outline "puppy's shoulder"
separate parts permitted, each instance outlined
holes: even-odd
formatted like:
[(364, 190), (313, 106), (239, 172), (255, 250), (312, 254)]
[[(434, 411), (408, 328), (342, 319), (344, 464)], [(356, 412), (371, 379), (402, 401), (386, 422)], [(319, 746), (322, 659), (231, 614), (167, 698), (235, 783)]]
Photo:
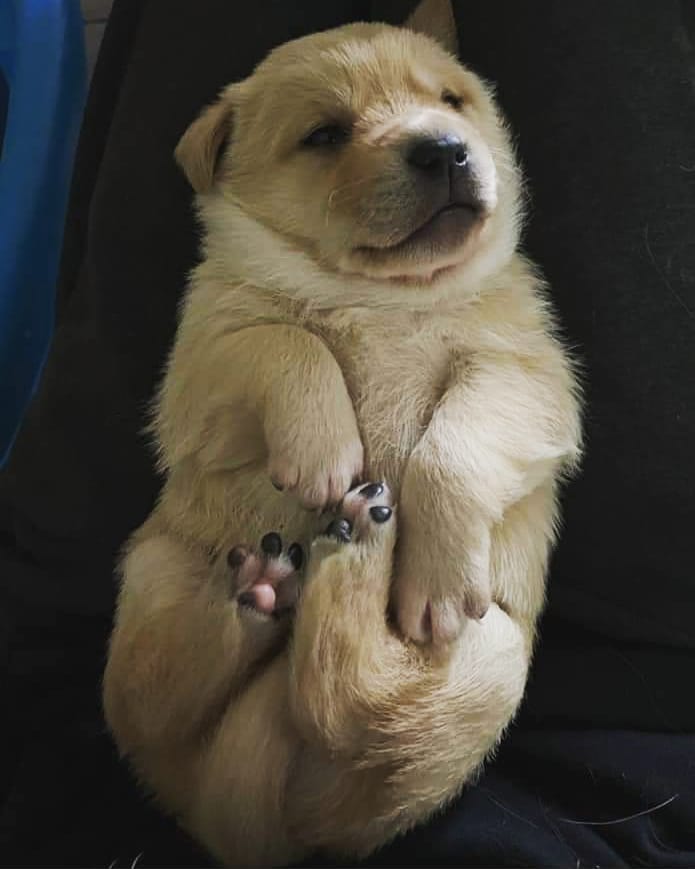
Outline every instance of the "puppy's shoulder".
[(226, 274), (224, 267), (210, 258), (197, 266), (190, 275), (187, 290), (182, 304), (179, 328), (179, 335), (196, 336), (198, 340), (207, 337), (211, 339), (216, 335), (267, 323), (297, 323), (300, 314), (293, 309), (292, 301), (266, 292), (249, 282)]
[(531, 353), (538, 347), (558, 342), (558, 329), (551, 291), (539, 268), (531, 260), (517, 253), (489, 282), (480, 295), (476, 309), (476, 318), (479, 337), (483, 342), (490, 341), (504, 345), (512, 352)]

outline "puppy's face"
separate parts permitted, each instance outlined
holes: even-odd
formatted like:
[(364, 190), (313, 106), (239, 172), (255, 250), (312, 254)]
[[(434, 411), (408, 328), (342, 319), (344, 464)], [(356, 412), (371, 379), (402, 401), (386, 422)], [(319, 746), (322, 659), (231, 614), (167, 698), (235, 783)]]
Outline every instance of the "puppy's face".
[(457, 63), (442, 46), (424, 34), (377, 24), (355, 24), (290, 42), (273, 51), (248, 80), (231, 86), (187, 133), (178, 149), (179, 159), (199, 193), (210, 189), (308, 255), (326, 271), (423, 284), (503, 244), (506, 249), (516, 238), (517, 176), (508, 140), (489, 93), (477, 77)]

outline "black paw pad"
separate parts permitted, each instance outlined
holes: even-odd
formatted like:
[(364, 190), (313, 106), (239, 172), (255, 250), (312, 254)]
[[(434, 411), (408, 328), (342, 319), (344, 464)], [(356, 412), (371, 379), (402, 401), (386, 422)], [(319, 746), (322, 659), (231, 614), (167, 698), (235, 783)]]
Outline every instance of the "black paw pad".
[(261, 550), (267, 555), (274, 558), (279, 557), (282, 551), (282, 540), (279, 534), (274, 532), (270, 532), (263, 537), (261, 541)]
[(382, 524), (388, 521), (392, 514), (392, 509), (387, 506), (377, 506), (370, 508), (369, 513), (372, 520), (378, 524)]
[(347, 543), (351, 541), (352, 525), (346, 518), (339, 518), (332, 521), (325, 530), (325, 535), (332, 537), (342, 542)]
[(243, 565), (248, 556), (248, 552), (243, 546), (234, 546), (227, 554), (227, 562), (230, 568), (237, 569)]
[(287, 554), (292, 565), (295, 570), (299, 570), (303, 564), (304, 558), (304, 554), (301, 546), (297, 543), (293, 543), (288, 549)]
[(241, 606), (255, 609), (256, 603), (254, 593), (246, 592), (239, 595), (237, 599), (238, 602)]
[(380, 481), (375, 483), (371, 483), (363, 487), (359, 492), (360, 496), (366, 499), (372, 499), (382, 494), (384, 490), (384, 485)]

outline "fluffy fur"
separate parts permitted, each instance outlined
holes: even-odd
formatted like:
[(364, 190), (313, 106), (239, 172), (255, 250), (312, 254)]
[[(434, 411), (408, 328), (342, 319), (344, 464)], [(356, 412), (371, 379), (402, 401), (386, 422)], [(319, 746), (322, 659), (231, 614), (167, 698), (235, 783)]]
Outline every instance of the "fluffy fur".
[[(558, 516), (557, 485), (580, 457), (580, 429), (575, 376), (555, 329), (538, 274), (518, 252), (520, 178), (508, 135), (487, 86), (454, 60), (449, 4), (424, 0), (405, 29), (361, 23), (296, 40), (275, 50), (246, 81), (229, 86), (184, 135), (176, 155), (195, 189), (204, 235), (202, 263), (193, 271), (153, 422), (165, 484), (156, 509), (128, 543), (122, 566), (122, 584), (104, 683), (105, 715), (120, 748), (166, 808), (227, 864), (266, 865), (298, 860), (316, 848), (351, 857), (363, 857), (455, 797), (497, 743), (523, 694)], [(465, 143), (474, 208), (439, 215), (435, 189), (403, 157), (415, 137), (454, 134)], [(356, 480), (385, 480), (396, 510), (384, 524), (370, 520), (366, 495), (349, 491)], [(307, 568), (296, 573), (285, 555), (266, 556), (254, 545), (270, 530), (310, 551)], [(349, 542), (319, 534), (328, 522), (317, 510), (335, 505), (353, 530)], [(294, 600), (297, 579), (302, 588), (294, 619), (269, 614), (274, 594)], [(314, 147), (306, 137), (323, 124), (341, 131), (338, 140)]]

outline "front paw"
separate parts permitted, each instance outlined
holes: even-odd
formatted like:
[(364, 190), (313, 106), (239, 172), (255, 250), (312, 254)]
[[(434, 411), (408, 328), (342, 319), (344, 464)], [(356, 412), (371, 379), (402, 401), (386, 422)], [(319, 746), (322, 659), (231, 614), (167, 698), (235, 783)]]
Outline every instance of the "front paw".
[(443, 647), (456, 640), (469, 619), (480, 620), (485, 616), (491, 602), (490, 573), (490, 533), (484, 523), (471, 523), (468, 529), (462, 528), (455, 537), (423, 529), (404, 529), (393, 592), (398, 624), (403, 634), (417, 643)]
[(295, 494), (302, 505), (308, 509), (323, 508), (339, 504), (354, 483), (362, 477), (364, 456), (363, 446), (355, 423), (345, 431), (331, 435), (321, 435), (317, 432), (307, 431), (302, 439), (278, 438), (279, 443), (269, 454), (269, 472), (272, 483), (277, 489)]

